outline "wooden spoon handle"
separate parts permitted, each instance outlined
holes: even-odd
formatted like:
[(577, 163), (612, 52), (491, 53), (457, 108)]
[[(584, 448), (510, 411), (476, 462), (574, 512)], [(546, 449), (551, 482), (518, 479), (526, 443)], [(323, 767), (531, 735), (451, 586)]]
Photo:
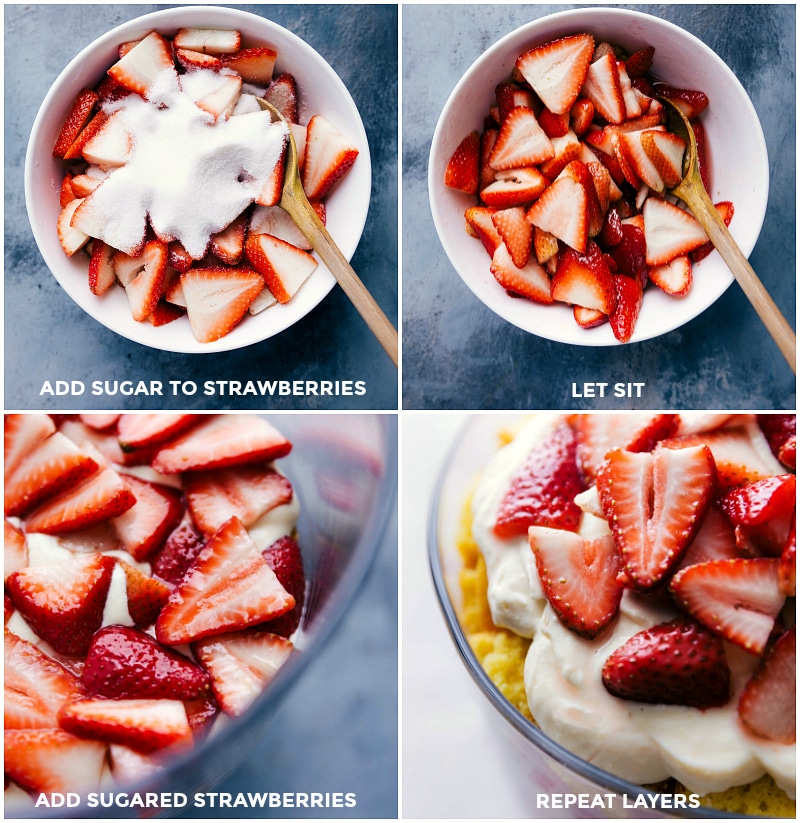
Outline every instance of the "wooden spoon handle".
[(793, 371), (796, 373), (796, 335), (776, 305), (730, 233), (704, 189), (695, 188), (686, 192), (682, 197), (705, 230), (711, 241), (722, 257)]

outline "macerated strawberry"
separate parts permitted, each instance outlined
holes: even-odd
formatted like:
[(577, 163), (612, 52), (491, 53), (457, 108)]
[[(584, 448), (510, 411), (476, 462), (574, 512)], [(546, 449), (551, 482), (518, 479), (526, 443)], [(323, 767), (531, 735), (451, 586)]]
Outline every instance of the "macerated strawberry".
[(779, 560), (778, 574), (779, 578), (779, 589), (788, 597), (796, 597), (796, 516), (793, 516), (790, 531)]
[(4, 582), (11, 573), (27, 566), (29, 559), (25, 534), (7, 519), (4, 519)]
[(527, 213), (527, 219), (536, 226), (561, 240), (576, 251), (582, 253), (586, 250), (589, 222), (587, 197), (585, 187), (568, 175), (555, 180), (542, 194)]
[(644, 234), (641, 228), (634, 224), (623, 222), (618, 223), (619, 240), (607, 251), (617, 265), (617, 273), (625, 275), (638, 281), (642, 288), (646, 286), (648, 275), (648, 268), (646, 262), (646, 247)]
[(75, 791), (76, 788), (98, 789), (105, 766), (107, 747), (104, 743), (92, 740), (85, 740), (56, 728), (43, 729), (9, 729), (4, 732), (4, 770), (8, 778), (29, 791), (46, 793)]
[(586, 253), (582, 254), (571, 248), (565, 249), (559, 256), (558, 267), (552, 281), (552, 295), (554, 300), (598, 310), (609, 316), (616, 306), (616, 294), (611, 273), (604, 257), (596, 243), (589, 241)]
[(579, 34), (552, 41), (521, 54), (516, 62), (516, 68), (535, 91), (548, 109), (558, 115), (568, 112), (577, 98), (585, 81), (594, 49), (594, 38), (588, 34)]
[(167, 537), (180, 522), (183, 512), (181, 501), (181, 491), (171, 487), (141, 480), (131, 475), (125, 475), (124, 480), (136, 499), (136, 504), (111, 522), (125, 550), (137, 560), (145, 560), (164, 543)]
[(163, 547), (152, 561), (152, 569), (154, 574), (171, 584), (178, 584), (204, 547), (204, 542), (187, 513), (179, 526), (171, 533)]
[(112, 556), (96, 554), (74, 556), (68, 560), (53, 564), (30, 567), (13, 572), (6, 582), (13, 603), (35, 632), (61, 654), (72, 655), (85, 654), (94, 632), (100, 627), (115, 560)]
[(492, 216), (492, 220), (506, 247), (516, 268), (524, 268), (530, 258), (533, 232), (533, 225), (526, 220), (525, 209), (520, 206), (498, 210)]
[(768, 441), (772, 453), (779, 459), (781, 451), (787, 442), (796, 435), (796, 414), (773, 414), (757, 414), (757, 420), (759, 427)]
[(591, 309), (575, 305), (573, 308), (573, 316), (576, 322), (583, 328), (593, 328), (602, 325), (608, 321), (608, 316), (602, 312), (595, 309)]
[(153, 414), (121, 414), (118, 423), (118, 435), (120, 447), (126, 453), (165, 443), (204, 419), (206, 415), (198, 414), (157, 413)]
[(309, 200), (314, 201), (322, 200), (351, 168), (357, 159), (358, 149), (322, 115), (316, 115), (308, 122), (304, 165), (302, 173), (303, 188)]
[(282, 586), (243, 526), (233, 517), (214, 534), (179, 584), (160, 614), (156, 624), (156, 636), (159, 641), (171, 645), (194, 641), (209, 636), (254, 625), (279, 616), (294, 607), (295, 601)]
[(56, 140), (53, 150), (53, 157), (63, 158), (86, 124), (89, 120), (98, 96), (94, 91), (85, 88), (77, 96), (73, 103)]
[(195, 524), (206, 537), (210, 537), (226, 522), (232, 517), (237, 517), (245, 528), (249, 528), (262, 516), (276, 507), (291, 502), (293, 495), (291, 483), (287, 478), (272, 468), (259, 465), (253, 465), (217, 470), (210, 472), (196, 471), (186, 475), (185, 484), (188, 506)]
[(47, 534), (62, 534), (89, 528), (119, 516), (132, 507), (137, 502), (133, 494), (114, 469), (109, 467), (101, 470), (92, 475), (77, 487), (69, 489), (49, 499), (30, 513), (27, 518), (26, 527), (27, 532), (39, 532)]
[(555, 152), (552, 144), (540, 126), (532, 109), (525, 107), (514, 107), (503, 122), (498, 136), (489, 158), (489, 166), (496, 171), (517, 168), (531, 167), (554, 156)]
[(147, 627), (153, 624), (172, 591), (171, 587), (157, 578), (148, 576), (140, 569), (120, 559), (119, 564), (125, 573), (126, 581), (127, 609), (130, 616), (136, 626)]
[(716, 471), (711, 453), (705, 445), (679, 450), (658, 448), (654, 453), (637, 453), (613, 449), (597, 475), (597, 487), (603, 510), (623, 558), (625, 571), (632, 586), (641, 591), (650, 591), (664, 581), (678, 563), (695, 534), (716, 489)]
[(266, 234), (250, 234), (245, 244), (245, 253), (249, 262), (260, 275), (273, 295), (282, 303), (288, 302), (317, 268), (317, 261), (310, 253), (280, 239)]
[(267, 47), (244, 48), (233, 54), (222, 56), (223, 66), (237, 72), (245, 82), (262, 86), (266, 85), (271, 82), (275, 63), (277, 55), (276, 51)]
[(735, 531), (729, 519), (718, 507), (715, 500), (709, 507), (697, 532), (689, 545), (676, 569), (678, 571), (689, 566), (714, 560), (735, 559), (741, 555), (736, 544)]
[(58, 726), (58, 712), (64, 704), (83, 696), (81, 685), (77, 678), (31, 643), (6, 630), (4, 640), (4, 729), (53, 728)]
[(524, 297), (539, 303), (553, 303), (550, 279), (544, 269), (534, 259), (529, 259), (526, 265), (520, 268), (515, 265), (505, 244), (501, 241), (494, 253), (490, 269), (492, 274), (500, 285), (510, 293)]
[(780, 589), (778, 577), (778, 558), (739, 558), (731, 560), (717, 560), (690, 566), (675, 574), (669, 588), (679, 606), (720, 636), (752, 653), (761, 654), (766, 646), (777, 616), (786, 598)]
[(264, 99), (273, 105), (289, 123), (298, 124), (298, 100), (297, 85), (294, 76), (288, 73), (282, 73), (271, 81), (264, 94)]
[(292, 644), (284, 638), (267, 631), (242, 631), (228, 633), (205, 639), (193, 644), (194, 653), (211, 674), (213, 690), (216, 698), (225, 713), (232, 716), (241, 715), (261, 693), (290, 655), (293, 649)]
[(666, 187), (673, 188), (678, 185), (683, 176), (683, 159), (686, 147), (686, 143), (682, 138), (667, 131), (659, 131), (655, 129), (651, 129), (640, 132), (640, 140), (642, 148), (654, 167)]
[(182, 702), (178, 700), (129, 698), (123, 699), (90, 698), (76, 701), (63, 707), (60, 713), (60, 724), (63, 729), (77, 736), (112, 743), (119, 743), (141, 752), (151, 752), (175, 745), (186, 746), (192, 743), (192, 734)]
[[(618, 135), (618, 144), (622, 157), (617, 156), (624, 168), (627, 163), (632, 168), (635, 176), (655, 192), (662, 193), (665, 188), (665, 182), (654, 163), (646, 151), (643, 144), (643, 135), (648, 132), (634, 131), (632, 132), (623, 132)], [(633, 184), (634, 180), (628, 179)]]
[(645, 201), (643, 209), (645, 238), (647, 250), (647, 264), (653, 266), (664, 264), (701, 246), (708, 241), (708, 237), (702, 227), (692, 215), (667, 201), (651, 197)]
[(621, 567), (621, 558), (610, 536), (587, 540), (575, 533), (559, 529), (531, 526), (529, 532), (530, 546), (535, 556), (540, 580), (545, 594), (551, 606), (565, 625), (580, 635), (591, 639), (598, 636), (614, 619), (618, 611), (623, 589), (617, 578)]
[(603, 667), (603, 684), (611, 694), (622, 699), (647, 703), (690, 706), (702, 709), (726, 705), (730, 697), (730, 673), (721, 639), (701, 625), (688, 618), (681, 618), (639, 632), (612, 653)]
[(645, 75), (651, 68), (655, 50), (653, 46), (648, 46), (630, 55), (625, 61), (626, 70), (630, 78), (641, 77)]
[(168, 69), (175, 71), (170, 47), (162, 36), (153, 31), (140, 41), (108, 70), (108, 74), (119, 84), (147, 98), (149, 90), (161, 72)]
[(653, 84), (653, 89), (657, 95), (667, 98), (677, 106), (689, 120), (694, 120), (707, 108), (709, 101), (705, 93), (701, 91), (676, 88), (662, 82), (657, 82)]
[(649, 267), (647, 276), (657, 287), (667, 294), (673, 296), (684, 296), (689, 292), (692, 282), (692, 262), (688, 255), (680, 255), (668, 263), (658, 266)]
[(446, 186), (468, 194), (477, 194), (480, 176), (479, 167), (480, 135), (477, 131), (473, 131), (464, 138), (455, 149), (446, 166), (444, 180)]
[(56, 427), (51, 417), (45, 414), (9, 414), (4, 417), (4, 479), (7, 480), (29, 453), (56, 431)]
[(628, 342), (632, 337), (641, 307), (643, 295), (643, 289), (640, 281), (621, 274), (613, 274), (613, 280), (615, 288), (616, 299), (613, 310), (609, 316), (609, 322), (615, 337), (621, 343)]
[(279, 539), (262, 551), (263, 556), (281, 584), (295, 600), (295, 606), (288, 612), (263, 624), (263, 628), (274, 634), (289, 638), (300, 626), (305, 600), (306, 580), (302, 552), (294, 537), (286, 536)]
[(488, 206), (498, 208), (506, 208), (531, 203), (549, 186), (549, 180), (535, 167), (495, 171), (492, 180), (480, 193), (481, 200)]
[(97, 461), (59, 432), (55, 432), (26, 455), (10, 477), (6, 478), (4, 489), (4, 509), (6, 516), (21, 516), (63, 491), (78, 484), (93, 473), (98, 467)]
[(783, 744), (794, 744), (796, 740), (796, 632), (794, 626), (781, 635), (768, 650), (759, 668), (747, 684), (739, 700), (738, 711), (740, 718), (749, 731), (763, 738)]
[(88, 651), (81, 681), (88, 692), (99, 697), (190, 700), (208, 694), (210, 687), (210, 678), (202, 668), (183, 655), (162, 645), (148, 634), (138, 629), (117, 625), (103, 628), (95, 634)]
[(719, 504), (734, 525), (759, 525), (773, 520), (792, 516), (796, 505), (796, 476), (791, 474), (773, 476), (731, 489), (720, 497)]

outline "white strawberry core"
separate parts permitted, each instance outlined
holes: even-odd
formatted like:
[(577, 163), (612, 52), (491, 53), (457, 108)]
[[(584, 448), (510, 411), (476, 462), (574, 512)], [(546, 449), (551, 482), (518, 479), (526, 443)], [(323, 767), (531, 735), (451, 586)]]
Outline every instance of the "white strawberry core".
[[(489, 585), (488, 598), (494, 622), (526, 637), (534, 637), (524, 665), (525, 690), (532, 715), (546, 734), (577, 755), (610, 772), (635, 783), (653, 783), (672, 776), (696, 793), (721, 791), (756, 780), (767, 771), (792, 797), (795, 792), (795, 747), (758, 739), (744, 730), (737, 716), (738, 696), (759, 662), (757, 657), (726, 643), (726, 652), (732, 675), (732, 698), (725, 707), (703, 710), (683, 706), (653, 705), (616, 699), (603, 688), (601, 670), (609, 655), (640, 630), (675, 618), (677, 610), (625, 591), (617, 619), (599, 638), (590, 642), (564, 626), (545, 598), (527, 536), (502, 540), (492, 533), (498, 510), (515, 471), (537, 443), (549, 436), (563, 418), (558, 414), (538, 414), (520, 431), (512, 443), (497, 453), (484, 470), (472, 501), (473, 535), (485, 558)], [(587, 539), (610, 533), (606, 521), (590, 512), (596, 509), (594, 492), (580, 494), (584, 510), (580, 532)], [(747, 425), (755, 450), (767, 459), (772, 473), (782, 473), (752, 415)]]
[(113, 170), (87, 200), (91, 222), (100, 229), (97, 236), (113, 247), (131, 254), (142, 242), (148, 217), (158, 236), (178, 239), (194, 259), (203, 257), (211, 235), (223, 229), (257, 198), (278, 163), (288, 130), (283, 123), (271, 124), (269, 112), (252, 112), (227, 119), (214, 117), (197, 106), (192, 99), (219, 84), (220, 73), (198, 68), (179, 79), (172, 69), (161, 71), (148, 93), (148, 101), (134, 94), (105, 106), (106, 113), (119, 112), (116, 118), (132, 137), (131, 155), (126, 165)]

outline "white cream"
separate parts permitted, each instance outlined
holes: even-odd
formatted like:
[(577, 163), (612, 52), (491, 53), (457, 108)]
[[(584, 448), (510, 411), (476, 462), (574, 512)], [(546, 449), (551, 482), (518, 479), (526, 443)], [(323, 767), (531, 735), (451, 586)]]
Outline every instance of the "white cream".
[[(635, 783), (651, 783), (674, 776), (691, 791), (704, 794), (751, 782), (767, 772), (792, 798), (795, 793), (795, 746), (777, 744), (749, 735), (737, 719), (738, 696), (757, 665), (757, 658), (727, 643), (725, 648), (732, 674), (732, 698), (725, 707), (703, 711), (689, 707), (644, 704), (615, 698), (602, 685), (601, 670), (608, 656), (638, 631), (674, 618), (678, 611), (654, 603), (627, 590), (623, 597), (620, 614), (610, 630), (593, 642), (580, 637), (562, 624), (544, 598), (526, 537), (501, 540), (492, 533), (498, 507), (515, 471), (536, 443), (551, 433), (560, 418), (550, 414), (538, 416), (523, 428), (513, 442), (499, 452), (486, 468), (473, 499), (473, 534), (486, 559), (489, 582), (489, 603), (495, 622), (533, 639), (525, 664), (524, 679), (530, 709), (539, 726), (556, 741), (591, 763)], [(783, 471), (769, 450), (757, 424), (752, 420), (746, 425), (760, 457), (777, 472)], [(606, 522), (586, 512), (581, 520), (581, 533), (590, 538), (609, 531)], [(591, 495), (586, 495), (586, 510), (592, 511)]]

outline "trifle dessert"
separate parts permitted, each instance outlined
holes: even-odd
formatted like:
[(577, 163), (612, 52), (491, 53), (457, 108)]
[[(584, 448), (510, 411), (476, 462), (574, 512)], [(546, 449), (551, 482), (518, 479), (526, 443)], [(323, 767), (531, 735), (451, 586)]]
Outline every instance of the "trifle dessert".
[[(466, 231), (488, 252), (487, 268), (510, 297), (570, 307), (576, 324), (588, 330), (608, 323), (616, 340), (624, 343), (632, 338), (646, 290), (650, 285), (679, 300), (691, 291), (693, 266), (714, 250), (702, 226), (669, 191), (681, 181), (686, 141), (668, 130), (665, 98), (679, 107), (691, 123), (697, 141), (700, 170), (706, 190), (711, 191), (703, 115), (710, 102), (703, 90), (676, 88), (652, 76), (653, 44), (631, 53), (614, 43), (581, 32), (544, 43), (535, 43), (517, 56), (513, 73), (496, 87), (493, 104), (484, 114), (483, 128), (463, 137), (444, 170), (444, 186), (473, 197), (464, 210)], [(726, 225), (733, 219), (734, 205), (726, 200), (715, 205)]]
[(300, 508), (290, 481), (275, 465), (292, 444), (265, 419), (254, 415), (161, 414), (7, 415), (5, 421), (4, 561), (5, 619), (4, 729), (6, 801), (20, 802), (44, 792), (86, 792), (116, 782), (125, 784), (154, 775), (167, 761), (213, 734), (216, 726), (243, 714), (291, 656), (300, 638), (306, 582), (295, 526)]
[(795, 415), (711, 414), (537, 414), (511, 434), (480, 475), (464, 513), (459, 545), (463, 557), (461, 624), (480, 663), (507, 699), (552, 739), (586, 761), (628, 782), (668, 794), (700, 795), (699, 803), (734, 812), (770, 816), (794, 816), (795, 776)]
[[(74, 100), (53, 147), (53, 156), (65, 160), (56, 230), (65, 255), (87, 254), (87, 288), (99, 298), (117, 286), (125, 289), (134, 321), (160, 326), (187, 317), (196, 341), (207, 344), (223, 337), (246, 317), (292, 299), (318, 266), (308, 241), (280, 206), (288, 137), (295, 139), (303, 188), (323, 224), (326, 220), (326, 197), (357, 160), (358, 148), (320, 113), (305, 112), (295, 75), (279, 69), (281, 56), (266, 44), (246, 45), (241, 31), (184, 27), (167, 36), (154, 30), (138, 41), (119, 43), (119, 58), (93, 88), (83, 89)], [(261, 100), (273, 105), (284, 118), (273, 123), (271, 112), (262, 108)]]

